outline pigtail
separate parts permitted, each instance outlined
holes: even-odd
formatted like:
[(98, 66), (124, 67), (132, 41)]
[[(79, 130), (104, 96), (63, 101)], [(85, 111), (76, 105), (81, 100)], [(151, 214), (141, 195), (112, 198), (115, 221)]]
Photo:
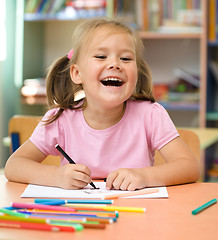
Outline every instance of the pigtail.
[(75, 101), (74, 98), (76, 92), (81, 89), (81, 85), (75, 85), (71, 79), (70, 72), (70, 67), (69, 63), (70, 61), (66, 55), (58, 60), (51, 66), (47, 75), (46, 81), (46, 85), (47, 99), (49, 109), (55, 108), (59, 108), (58, 112), (45, 122), (48, 124), (56, 120), (61, 114), (64, 110), (65, 109), (76, 109), (79, 102), (80, 101)]
[(46, 81), (47, 99), (49, 108), (59, 107), (60, 108), (66, 108), (67, 104), (68, 95), (70, 94), (73, 98), (72, 83), (70, 76), (70, 71), (68, 66), (69, 60), (66, 55), (55, 62), (50, 68), (47, 77)]

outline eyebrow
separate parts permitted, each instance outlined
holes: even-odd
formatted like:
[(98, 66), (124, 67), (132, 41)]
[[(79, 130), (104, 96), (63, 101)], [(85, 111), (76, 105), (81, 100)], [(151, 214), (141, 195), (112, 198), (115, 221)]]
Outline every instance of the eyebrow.
[[(95, 48), (93, 48), (92, 51), (105, 51), (109, 50), (109, 48), (103, 47), (98, 47), (100, 48), (97, 47)], [(135, 52), (133, 50), (126, 48), (122, 48), (121, 47), (120, 52), (127, 52), (131, 53), (135, 55)]]

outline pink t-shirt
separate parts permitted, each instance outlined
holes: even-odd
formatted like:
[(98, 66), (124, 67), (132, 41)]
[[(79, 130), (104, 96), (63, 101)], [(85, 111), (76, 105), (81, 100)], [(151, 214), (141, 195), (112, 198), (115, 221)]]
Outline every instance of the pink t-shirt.
[[(91, 128), (84, 119), (82, 110), (74, 110), (66, 109), (56, 121), (46, 126), (40, 123), (34, 131), (30, 139), (35, 146), (46, 155), (61, 155), (54, 146), (58, 143), (75, 162), (83, 164), (89, 167), (93, 178), (100, 178), (107, 177), (108, 173), (119, 168), (141, 168), (153, 165), (154, 153), (179, 135), (174, 125), (165, 109), (160, 104), (147, 101), (140, 101), (128, 100), (125, 112), (121, 120), (115, 125), (109, 128), (102, 130), (96, 130)], [(56, 113), (59, 109), (52, 109), (47, 112), (43, 119), (47, 119), (47, 117)], [(69, 162), (62, 157), (62, 165)]]

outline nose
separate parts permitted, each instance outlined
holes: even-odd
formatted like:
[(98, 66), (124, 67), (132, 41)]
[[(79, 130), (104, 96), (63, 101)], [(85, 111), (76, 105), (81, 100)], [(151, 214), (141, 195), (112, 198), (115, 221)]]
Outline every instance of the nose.
[(121, 67), (119, 63), (117, 62), (119, 61), (114, 61), (110, 63), (109, 63), (107, 67), (108, 70), (116, 70), (121, 71)]

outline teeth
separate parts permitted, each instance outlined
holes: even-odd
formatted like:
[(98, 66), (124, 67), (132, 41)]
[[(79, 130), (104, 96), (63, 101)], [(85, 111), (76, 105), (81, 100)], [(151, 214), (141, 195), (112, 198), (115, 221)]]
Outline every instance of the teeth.
[(117, 78), (109, 77), (111, 78), (106, 78), (102, 80), (105, 81), (116, 81), (121, 82), (123, 81)]
[(123, 85), (123, 81), (122, 80), (115, 77), (108, 77), (106, 78), (101, 81), (103, 85), (107, 86), (118, 87), (122, 86)]

